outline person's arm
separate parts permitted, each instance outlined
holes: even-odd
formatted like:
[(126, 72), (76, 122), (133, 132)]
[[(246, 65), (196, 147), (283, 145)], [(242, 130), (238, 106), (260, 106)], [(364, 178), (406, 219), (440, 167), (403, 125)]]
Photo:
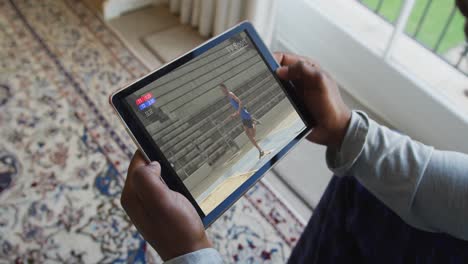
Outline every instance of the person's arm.
[(436, 150), (432, 148), (378, 124), (360, 112), (353, 112), (350, 124), (340, 150), (330, 148), (327, 152), (327, 163), (334, 173), (339, 176), (346, 175), (353, 176), (371, 192), (410, 225), (428, 231), (447, 233), (458, 238), (468, 240), (468, 227), (466, 223), (468, 219), (468, 155), (454, 152)]
[(336, 83), (318, 64), (308, 58), (292, 54), (276, 53), (275, 57), (281, 66), (276, 72), (281, 79), (292, 81), (295, 87), (291, 92), (296, 94), (302, 100), (313, 119), (311, 123), (318, 124), (307, 138), (311, 141), (327, 146), (327, 158), (329, 165), (336, 174), (341, 175), (345, 174), (354, 176), (370, 191), (408, 223), (421, 229), (447, 233), (459, 238), (468, 239), (468, 163), (468, 156), (460, 153), (435, 150), (378, 124), (371, 120), (364, 113), (351, 112), (341, 99)]

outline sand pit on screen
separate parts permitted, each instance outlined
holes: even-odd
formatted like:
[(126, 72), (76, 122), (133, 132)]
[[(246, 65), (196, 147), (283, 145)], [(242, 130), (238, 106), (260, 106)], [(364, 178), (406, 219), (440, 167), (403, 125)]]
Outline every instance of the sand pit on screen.
[(229, 177), (225, 181), (215, 188), (215, 190), (203, 200), (200, 204), (201, 209), (205, 212), (210, 212), (223, 201), (231, 194), (241, 185), (251, 177), (256, 171), (250, 171), (248, 172)]

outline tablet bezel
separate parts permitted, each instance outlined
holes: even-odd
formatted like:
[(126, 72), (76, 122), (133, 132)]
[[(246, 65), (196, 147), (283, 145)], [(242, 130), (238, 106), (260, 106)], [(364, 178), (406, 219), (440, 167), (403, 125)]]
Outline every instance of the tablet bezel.
[[(113, 93), (109, 98), (111, 104), (130, 135), (138, 147), (143, 153), (148, 161), (158, 161), (161, 165), (161, 176), (169, 188), (180, 193), (186, 197), (194, 206), (201, 218), (205, 228), (210, 225), (241, 197), (279, 160), (294, 146), (311, 131), (312, 125), (307, 121), (313, 119), (309, 117), (304, 105), (292, 92), (295, 89), (292, 83), (281, 80), (276, 76), (275, 71), (279, 66), (271, 53), (263, 42), (251, 23), (246, 21), (239, 24), (219, 35), (210, 39), (194, 49), (168, 63), (121, 89)], [(206, 216), (196, 201), (172, 167), (170, 163), (133, 112), (125, 101), (127, 96), (148, 85), (181, 66), (228, 39), (242, 32), (246, 33), (269, 69), (277, 81), (281, 83), (281, 87), (285, 93), (306, 126), (306, 128), (239, 187)]]

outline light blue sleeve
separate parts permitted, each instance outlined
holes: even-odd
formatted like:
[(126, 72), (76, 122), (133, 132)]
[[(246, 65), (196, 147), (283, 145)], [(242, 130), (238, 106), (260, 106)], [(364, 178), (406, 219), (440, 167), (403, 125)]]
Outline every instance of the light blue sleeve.
[(203, 249), (186, 254), (176, 257), (164, 263), (168, 264), (203, 264), (218, 264), (223, 263), (221, 256), (218, 251), (212, 248), (207, 248)]
[(365, 113), (354, 111), (352, 115), (351, 122), (340, 150), (327, 149), (327, 162), (330, 169), (338, 176), (348, 175), (353, 176), (366, 188), (410, 225), (426, 231), (447, 233), (461, 239), (468, 240), (468, 186), (468, 155), (454, 152), (439, 151), (398, 133), (378, 124), (369, 118)]

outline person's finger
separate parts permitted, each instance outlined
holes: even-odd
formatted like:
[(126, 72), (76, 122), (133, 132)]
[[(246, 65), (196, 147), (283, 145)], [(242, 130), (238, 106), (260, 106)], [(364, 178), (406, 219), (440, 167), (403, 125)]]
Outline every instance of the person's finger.
[(283, 79), (284, 80), (288, 80), (288, 67), (286, 66), (281, 66), (283, 67), (279, 67), (276, 72), (279, 78)]
[(275, 59), (278, 63), (279, 64), (281, 65), (281, 63), (280, 63), (282, 59), (283, 53), (281, 52), (274, 52), (273, 55)]
[(316, 68), (316, 67), (301, 60), (300, 60), (295, 63), (288, 66), (282, 67), (281, 67), (277, 70), (277, 74), (281, 79), (286, 80), (294, 81), (297, 80), (304, 80), (302, 81), (312, 80), (315, 78), (320, 77), (320, 70)]
[(143, 155), (140, 150), (137, 150), (134, 154), (129, 165), (128, 172), (129, 176), (130, 175), (132, 171), (136, 169), (137, 167), (144, 166), (148, 163)]
[(287, 66), (293, 64), (302, 59), (304, 59), (303, 57), (293, 54), (281, 52), (278, 52), (274, 53), (275, 58), (280, 65), (283, 66)]
[(281, 66), (288, 66), (297, 63), (298, 61), (302, 61), (307, 64), (311, 65), (319, 69), (321, 69), (321, 68), (318, 62), (311, 58), (294, 54), (290, 53), (282, 52), (275, 52), (274, 55), (275, 58)]

